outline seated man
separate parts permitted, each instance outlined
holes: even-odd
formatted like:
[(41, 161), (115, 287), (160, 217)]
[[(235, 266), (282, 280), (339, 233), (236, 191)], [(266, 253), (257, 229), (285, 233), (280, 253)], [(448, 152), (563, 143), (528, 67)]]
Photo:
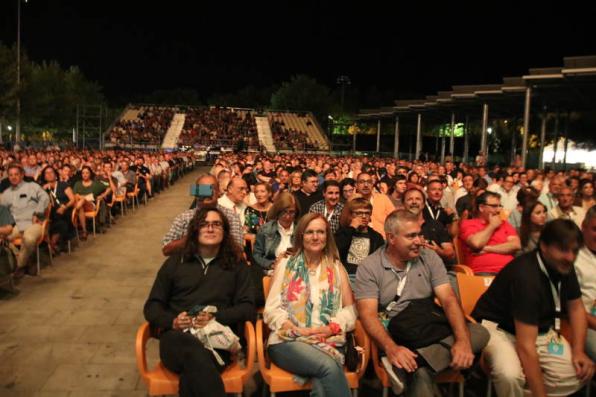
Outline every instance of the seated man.
[(232, 211), (239, 216), (241, 225), (245, 225), (245, 211), (247, 206), (244, 200), (249, 191), (246, 181), (240, 177), (233, 177), (227, 185), (225, 194), (218, 199), (218, 205)]
[(582, 225), (582, 232), (585, 246), (580, 249), (575, 264), (575, 269), (582, 294), (582, 299), (587, 315), (588, 327), (586, 341), (586, 352), (592, 360), (596, 360), (596, 206), (592, 206), (587, 212)]
[[(488, 289), (479, 300), (472, 314), (477, 321), (481, 321), (490, 332), (490, 341), (484, 352), (498, 397), (524, 397), (524, 388), (529, 389), (532, 396), (564, 396), (573, 394), (581, 388), (583, 383), (590, 380), (594, 372), (593, 363), (584, 352), (586, 333), (586, 314), (573, 264), (582, 245), (582, 233), (572, 221), (559, 219), (547, 223), (540, 236), (539, 249), (517, 257), (497, 275)], [(570, 324), (572, 339), (572, 346), (560, 334), (562, 308), (565, 308)]]
[(22, 272), (27, 264), (29, 257), (35, 250), (37, 242), (42, 233), (42, 224), (45, 211), (49, 206), (50, 200), (48, 195), (36, 182), (23, 182), (24, 174), (22, 166), (16, 163), (8, 165), (8, 177), (11, 186), (4, 192), (0, 198), (0, 205), (6, 206), (10, 212), (16, 224), (8, 238), (9, 240), (13, 240), (18, 237), (22, 237), (22, 243), (17, 258), (17, 268)]
[(216, 178), (211, 175), (205, 174), (196, 179), (196, 185), (211, 185), (212, 197), (198, 197), (195, 199), (196, 207), (185, 211), (177, 216), (174, 220), (169, 230), (162, 240), (162, 252), (166, 257), (182, 249), (186, 242), (186, 235), (189, 224), (197, 209), (205, 207), (217, 207), (226, 217), (230, 226), (230, 233), (235, 243), (241, 248), (244, 243), (242, 229), (238, 215), (231, 210), (222, 207), (217, 204), (217, 199), (220, 195)]
[(464, 263), (476, 273), (485, 274), (496, 274), (508, 263), (513, 259), (513, 255), (521, 249), (521, 242), (513, 227), (508, 222), (503, 220), (500, 213), (501, 207), (499, 194), (487, 191), (476, 198), (476, 211), (478, 215), (476, 218), (462, 220), (459, 237), (462, 244), (462, 249), (464, 257)]
[(582, 207), (574, 206), (575, 195), (570, 187), (565, 186), (561, 188), (557, 197), (558, 204), (549, 211), (550, 219), (570, 219), (580, 228), (585, 216), (585, 211)]
[(311, 205), (309, 212), (322, 214), (326, 218), (330, 225), (331, 230), (334, 234), (339, 228), (340, 216), (341, 216), (344, 204), (340, 202), (340, 190), (339, 183), (334, 180), (328, 180), (323, 183), (323, 187), (322, 191), (323, 195), (323, 199)]
[(442, 260), (445, 265), (454, 265), (455, 252), (451, 238), (444, 225), (440, 221), (430, 217), (428, 218), (423, 216), (423, 211), (425, 199), (422, 191), (416, 188), (411, 188), (404, 193), (404, 201), (405, 209), (417, 217), (419, 225), (421, 226), (422, 236), (424, 239), (423, 246), (436, 252)]
[[(468, 368), (472, 365), (475, 353), (480, 352), (488, 341), (488, 333), (481, 325), (467, 324), (460, 305), (450, 285), (446, 270), (440, 258), (431, 250), (422, 248), (421, 233), (418, 217), (404, 210), (396, 210), (386, 218), (385, 227), (387, 245), (373, 253), (358, 266), (354, 291), (362, 324), (373, 341), (386, 355), (382, 362), (390, 376), (394, 392), (399, 395), (405, 388), (406, 378), (410, 378), (410, 384), (406, 390), (406, 396), (432, 396), (435, 388), (432, 375), (449, 367), (456, 369)], [(433, 305), (435, 296), (439, 299), (443, 310)], [(429, 314), (429, 310), (443, 320), (440, 324)], [(380, 307), (383, 313), (378, 314)], [(427, 332), (416, 332), (423, 329)]]
[[(255, 316), (254, 301), (248, 266), (243, 262), (240, 249), (233, 242), (229, 234), (229, 226), (222, 212), (214, 208), (205, 207), (197, 211), (189, 226), (189, 235), (181, 255), (176, 255), (167, 259), (159, 271), (144, 308), (144, 316), (159, 336), (160, 357), (165, 367), (180, 375), (179, 395), (183, 397), (206, 396), (226, 396), (220, 373), (230, 361), (230, 354), (226, 351), (217, 350), (221, 361), (192, 334), (187, 331), (191, 328), (199, 329), (203, 327), (212, 319), (235, 330), (245, 321), (252, 321)], [(200, 307), (206, 305), (216, 306), (217, 312), (213, 314), (201, 311)]]

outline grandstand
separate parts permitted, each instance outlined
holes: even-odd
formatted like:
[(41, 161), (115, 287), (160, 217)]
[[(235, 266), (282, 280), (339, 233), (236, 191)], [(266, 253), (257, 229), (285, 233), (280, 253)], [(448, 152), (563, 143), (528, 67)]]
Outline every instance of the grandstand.
[(230, 149), (241, 148), (252, 151), (265, 150), (269, 152), (279, 151), (283, 152), (324, 151), (330, 150), (330, 146), (323, 130), (311, 112), (270, 111), (260, 112), (256, 110), (212, 106), (204, 107), (141, 105), (129, 104), (120, 116), (106, 132), (105, 147), (139, 147), (171, 149), (178, 147), (188, 147), (203, 148), (215, 146)]

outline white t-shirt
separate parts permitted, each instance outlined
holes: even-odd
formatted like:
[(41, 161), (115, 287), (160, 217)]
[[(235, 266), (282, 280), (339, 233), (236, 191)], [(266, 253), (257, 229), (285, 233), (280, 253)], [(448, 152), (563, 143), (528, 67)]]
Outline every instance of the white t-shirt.
[(584, 246), (579, 252), (575, 262), (575, 269), (582, 294), (582, 301), (587, 312), (592, 314), (592, 308), (596, 299), (596, 255), (590, 250)]

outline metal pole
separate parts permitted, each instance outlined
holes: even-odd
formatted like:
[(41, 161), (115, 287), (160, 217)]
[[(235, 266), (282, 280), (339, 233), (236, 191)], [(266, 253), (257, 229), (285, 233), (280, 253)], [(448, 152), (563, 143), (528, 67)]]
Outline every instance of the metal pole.
[(399, 116), (396, 116), (395, 121), (394, 141), (394, 158), (398, 159), (399, 155)]
[(455, 112), (452, 112), (451, 117), (451, 132), (449, 148), (449, 152), (453, 161), (454, 155), (454, 140), (455, 120)]
[(516, 151), (516, 147), (517, 143), (516, 142), (516, 131), (517, 119), (513, 119), (512, 123), (514, 126), (512, 133), (511, 150), (511, 156), (510, 161), (512, 165), (515, 161)]
[(415, 156), (415, 160), (419, 160), (421, 154), (422, 148), (422, 133), (421, 131), (422, 117), (421, 113), (418, 113), (417, 118), (417, 124), (416, 139)]
[(544, 151), (546, 132), (547, 117), (546, 112), (546, 105), (543, 110), (541, 124), (540, 146), (539, 155), (539, 167), (540, 169), (544, 169)]
[(79, 124), (79, 115), (80, 109), (78, 104), (77, 103), (76, 110), (76, 129), (74, 134), (73, 132), (73, 143), (76, 149), (77, 147), (78, 149), (78, 144)]
[(526, 167), (527, 153), (527, 148), (529, 132), (530, 115), (531, 93), (531, 87), (527, 87), (526, 90), (525, 97), (524, 120), (524, 125), (522, 145), (522, 167), (524, 168)]
[(17, 0), (17, 84), (16, 113), (16, 121), (15, 138), (15, 142), (20, 142), (21, 128), (21, 124), (20, 115), (21, 111), (20, 90), (21, 60), (20, 54), (21, 52), (20, 48), (21, 44), (21, 0)]
[(381, 120), (379, 117), (377, 125), (377, 134), (376, 145), (376, 149), (377, 155), (380, 151), (380, 143), (381, 125)]
[(352, 151), (355, 152), (356, 150), (356, 145), (357, 131), (355, 131), (353, 135), (353, 140)]
[(568, 140), (569, 118), (570, 116), (568, 110), (567, 115), (567, 117), (565, 122), (564, 139), (565, 137), (564, 144), (564, 158), (563, 160), (565, 172), (567, 169), (567, 160)]
[(556, 161), (556, 155), (558, 143), (559, 122), (559, 111), (557, 110), (555, 118), (555, 136), (553, 146), (552, 168), (555, 169)]
[(445, 156), (445, 149), (446, 144), (445, 139), (445, 135), (443, 132), (441, 139), (441, 154), (440, 163), (443, 164), (444, 164)]
[(484, 102), (483, 107), (482, 122), (481, 141), (481, 145), (480, 150), (481, 154), (484, 158), (485, 163), (487, 163), (487, 154), (488, 128), (488, 104)]
[(469, 117), (467, 114), (465, 118), (464, 131), (464, 146), (463, 159), (462, 159), (464, 163), (467, 163), (468, 159), (469, 145)]

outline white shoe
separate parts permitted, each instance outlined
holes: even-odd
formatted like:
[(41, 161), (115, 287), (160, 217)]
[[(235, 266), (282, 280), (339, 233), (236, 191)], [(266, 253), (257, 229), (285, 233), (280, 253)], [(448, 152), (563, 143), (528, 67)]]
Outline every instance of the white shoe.
[(384, 368), (388, 375), (391, 385), (392, 390), (395, 395), (399, 395), (403, 393), (404, 389), (404, 383), (397, 375), (394, 370), (393, 366), (388, 357), (385, 356), (381, 358), (381, 362)]

